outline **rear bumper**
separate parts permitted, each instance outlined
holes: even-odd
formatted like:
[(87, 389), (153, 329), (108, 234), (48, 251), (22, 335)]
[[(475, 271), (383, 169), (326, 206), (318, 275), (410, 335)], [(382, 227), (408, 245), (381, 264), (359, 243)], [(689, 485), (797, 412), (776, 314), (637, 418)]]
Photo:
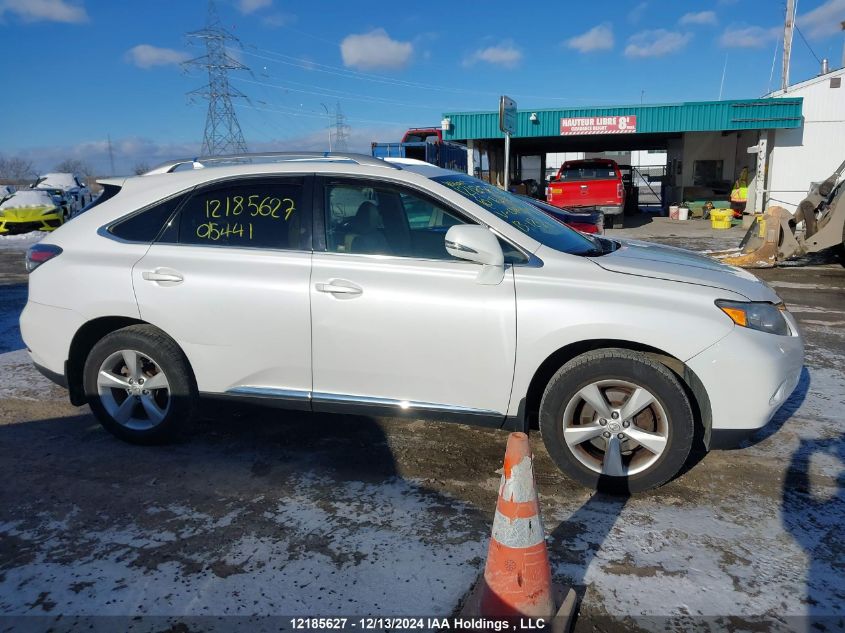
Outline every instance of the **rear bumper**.
[(598, 206), (594, 208), (602, 212), (606, 215), (618, 215), (622, 214), (624, 209), (624, 204), (619, 206)]
[[(799, 384), (804, 358), (804, 346), (800, 336), (778, 336), (735, 326), (733, 331), (717, 343), (686, 362), (701, 381), (709, 397), (712, 413), (711, 448), (724, 448), (735, 446), (748, 436), (766, 425)], [(790, 316), (790, 325), (797, 331)]]
[(21, 335), (33, 361), (40, 371), (56, 376), (62, 376), (65, 372), (65, 363), (68, 358), (71, 342), (75, 334), (84, 323), (84, 319), (74, 311), (38, 303), (30, 300), (26, 305), (20, 317)]
[(42, 366), (35, 362), (33, 364), (37, 371), (52, 382), (66, 389), (68, 388), (68, 382), (65, 373), (60, 374), (52, 371)]

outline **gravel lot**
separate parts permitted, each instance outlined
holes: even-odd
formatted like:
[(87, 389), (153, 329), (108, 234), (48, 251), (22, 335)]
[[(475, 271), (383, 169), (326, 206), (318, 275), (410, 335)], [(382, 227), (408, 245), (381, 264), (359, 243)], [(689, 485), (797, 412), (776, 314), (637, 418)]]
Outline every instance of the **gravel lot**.
[[(149, 619), (107, 620), (121, 630), (224, 630), (247, 622), (251, 631), (280, 624), (263, 616), (318, 615), (450, 615), (482, 569), (506, 437), (500, 432), (436, 423), (216, 406), (203, 414), (188, 440), (178, 445), (154, 448), (128, 446), (103, 431), (85, 408), (71, 407), (63, 393), (32, 370), (16, 329), (26, 294), (22, 255), (27, 240), (0, 242), (0, 555), (0, 630), (24, 627), (87, 630), (92, 621), (72, 616), (145, 616)], [(576, 586), (583, 598), (576, 630), (687, 629), (703, 623), (733, 630), (833, 630), (845, 627), (845, 342), (845, 268), (834, 262), (759, 272), (782, 295), (801, 324), (807, 342), (807, 367), (797, 390), (769, 426), (742, 451), (712, 452), (689, 472), (655, 492), (625, 500), (590, 494), (559, 474), (534, 434), (538, 483), (554, 571), (559, 581)], [(610, 234), (702, 249), (734, 245), (742, 230), (714, 232), (703, 222), (679, 223), (662, 218)]]

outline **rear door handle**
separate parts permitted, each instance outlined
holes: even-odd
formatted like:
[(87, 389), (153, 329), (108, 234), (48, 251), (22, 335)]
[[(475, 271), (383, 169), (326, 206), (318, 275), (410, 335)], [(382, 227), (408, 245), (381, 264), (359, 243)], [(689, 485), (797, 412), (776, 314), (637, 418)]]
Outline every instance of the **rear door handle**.
[(152, 271), (142, 271), (142, 278), (145, 280), (155, 282), (160, 282), (179, 283), (184, 280), (183, 276), (177, 272), (159, 268)]
[(327, 283), (318, 283), (314, 286), (318, 292), (333, 294), (352, 295), (359, 295), (363, 293), (362, 288), (350, 282), (339, 280), (332, 280)]

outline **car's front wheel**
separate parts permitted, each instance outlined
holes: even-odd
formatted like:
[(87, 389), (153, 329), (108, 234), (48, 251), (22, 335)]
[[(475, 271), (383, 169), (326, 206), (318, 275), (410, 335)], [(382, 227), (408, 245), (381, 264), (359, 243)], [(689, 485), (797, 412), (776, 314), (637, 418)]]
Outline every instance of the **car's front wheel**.
[(674, 374), (664, 366), (641, 353), (620, 349), (604, 349), (586, 353), (565, 364), (550, 381), (541, 400), (540, 426), (544, 443), (551, 457), (563, 471), (584, 485), (612, 493), (639, 492), (662, 485), (682, 469), (690, 453), (694, 434), (694, 420), (687, 395)]
[(93, 413), (107, 430), (125, 441), (142, 444), (160, 443), (174, 439), (185, 427), (192, 416), (197, 398), (197, 391), (187, 358), (175, 342), (158, 329), (148, 325), (133, 325), (108, 334), (95, 344), (88, 355), (84, 369), (84, 386), (88, 401)]

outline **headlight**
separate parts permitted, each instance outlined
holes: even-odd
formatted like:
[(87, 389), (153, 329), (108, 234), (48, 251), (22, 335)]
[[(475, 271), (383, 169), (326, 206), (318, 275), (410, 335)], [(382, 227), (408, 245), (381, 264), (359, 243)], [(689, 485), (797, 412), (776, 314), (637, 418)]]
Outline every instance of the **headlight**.
[(764, 302), (742, 302), (723, 300), (716, 300), (716, 304), (736, 325), (778, 335), (790, 335), (790, 330), (783, 313), (786, 309), (783, 303), (775, 304)]
[(58, 208), (55, 207), (50, 209), (46, 209), (40, 214), (43, 216), (54, 214), (58, 212)]

